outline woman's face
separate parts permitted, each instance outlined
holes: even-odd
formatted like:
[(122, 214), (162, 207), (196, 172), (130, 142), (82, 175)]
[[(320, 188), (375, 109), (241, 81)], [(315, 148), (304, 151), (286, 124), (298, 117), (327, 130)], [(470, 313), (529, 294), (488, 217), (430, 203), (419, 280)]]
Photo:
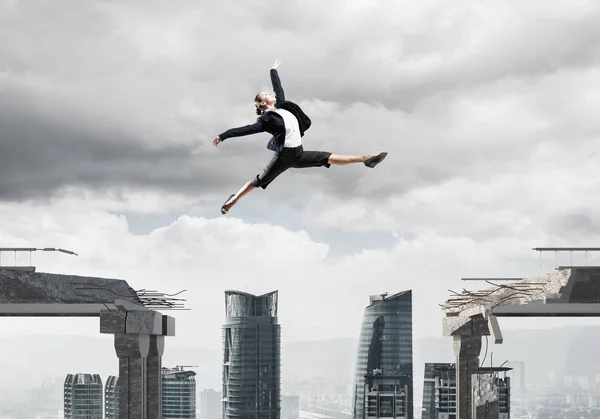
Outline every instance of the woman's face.
[(267, 105), (272, 106), (276, 101), (276, 99), (274, 95), (270, 93), (262, 92), (258, 94), (259, 103), (263, 104), (263, 102)]

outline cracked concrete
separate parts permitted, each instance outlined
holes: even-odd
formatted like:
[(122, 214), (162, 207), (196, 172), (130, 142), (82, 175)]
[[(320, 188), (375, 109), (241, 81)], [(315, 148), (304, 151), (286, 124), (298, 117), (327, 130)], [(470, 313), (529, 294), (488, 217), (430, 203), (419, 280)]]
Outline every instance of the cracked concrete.
[[(471, 291), (471, 295), (463, 292), (461, 296), (468, 298), (472, 298), (473, 302), (468, 302), (459, 307), (449, 307), (444, 310), (447, 316), (455, 316), (465, 312), (469, 309), (480, 310), (480, 307), (494, 308), (498, 306), (507, 305), (524, 304), (538, 301), (543, 303), (547, 300), (560, 301), (568, 300), (568, 289), (566, 286), (570, 279), (576, 280), (575, 275), (571, 275), (571, 269), (565, 269), (563, 270), (557, 270), (539, 277), (527, 278), (519, 281), (508, 283), (502, 283), (500, 287), (491, 286), (476, 292)], [(600, 274), (600, 269), (596, 269)]]
[(498, 419), (499, 415), (499, 400), (498, 387), (494, 373), (482, 373), (472, 375), (473, 403), (474, 419)]
[(83, 304), (114, 303), (115, 299), (121, 299), (137, 305), (143, 304), (135, 292), (125, 280), (35, 272), (15, 271), (7, 269), (0, 269), (0, 304), (20, 303), (18, 304), (39, 303)]
[(482, 336), (493, 334), (495, 343), (502, 343), (502, 336), (495, 316), (505, 315), (522, 316), (567, 314), (574, 315), (598, 316), (600, 309), (600, 282), (600, 267), (565, 267), (537, 277), (527, 278), (510, 283), (503, 282), (478, 291), (465, 291), (450, 298), (444, 306), (445, 316), (443, 320), (442, 331), (444, 335), (453, 337), (457, 369), (457, 419), (485, 418), (498, 418), (498, 390), (492, 374), (476, 375)]

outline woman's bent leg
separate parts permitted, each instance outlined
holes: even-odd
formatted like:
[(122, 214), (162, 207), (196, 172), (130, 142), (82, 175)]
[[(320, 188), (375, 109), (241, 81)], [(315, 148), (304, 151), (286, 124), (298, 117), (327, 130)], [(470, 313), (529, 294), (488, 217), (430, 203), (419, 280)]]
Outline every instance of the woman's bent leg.
[(257, 175), (253, 180), (248, 182), (235, 194), (231, 196), (221, 208), (221, 212), (224, 214), (228, 213), (231, 208), (244, 196), (251, 192), (253, 190), (259, 187), (266, 189), (269, 184), (278, 176), (287, 170), (290, 166), (286, 159), (277, 153), (266, 166), (261, 174)]

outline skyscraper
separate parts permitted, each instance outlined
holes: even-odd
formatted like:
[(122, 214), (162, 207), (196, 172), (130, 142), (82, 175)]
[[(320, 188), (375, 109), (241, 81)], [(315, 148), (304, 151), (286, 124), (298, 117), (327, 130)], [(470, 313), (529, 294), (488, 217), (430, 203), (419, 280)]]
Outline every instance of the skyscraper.
[(101, 379), (98, 374), (67, 374), (64, 385), (64, 419), (102, 419), (103, 413), (103, 388)]
[(412, 291), (408, 290), (390, 296), (386, 294), (370, 296), (370, 303), (365, 309), (360, 333), (354, 384), (353, 407), (354, 419), (367, 419), (373, 417), (382, 417), (413, 419), (413, 380), (412, 329)]
[(162, 368), (162, 411), (163, 419), (196, 419), (196, 384), (195, 379), (196, 373), (193, 371), (187, 371), (180, 367), (176, 367), (172, 369), (166, 368)]
[(280, 326), (277, 318), (278, 292), (274, 291), (263, 295), (258, 296), (236, 291), (225, 291), (226, 318), (223, 330), (223, 406), (222, 411), (223, 419), (280, 419), (280, 387), (281, 383), (280, 362)]
[(105, 387), (104, 393), (105, 407), (105, 419), (119, 419), (119, 393), (118, 384), (119, 376), (109, 376), (106, 382)]
[(222, 399), (221, 392), (211, 389), (206, 389), (201, 392), (200, 405), (200, 419), (221, 419), (221, 397)]

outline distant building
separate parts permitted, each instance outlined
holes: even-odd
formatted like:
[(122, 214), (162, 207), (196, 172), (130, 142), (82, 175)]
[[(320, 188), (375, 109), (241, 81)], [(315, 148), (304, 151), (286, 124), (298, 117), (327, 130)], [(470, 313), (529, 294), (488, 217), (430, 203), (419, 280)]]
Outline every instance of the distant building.
[[(445, 363), (425, 363), (422, 411), (421, 419), (456, 419), (456, 369), (455, 364)], [(499, 419), (510, 419), (510, 378), (506, 376), (506, 372), (511, 368), (480, 367), (478, 371), (481, 376), (490, 375), (494, 378), (498, 393), (498, 416), (490, 415)]]
[(281, 381), (280, 358), (280, 327), (277, 316), (278, 300), (278, 291), (258, 296), (238, 291), (225, 291), (226, 320), (223, 329), (223, 400), (222, 419), (280, 419), (281, 409), (280, 391)]
[(195, 379), (196, 373), (193, 371), (186, 371), (181, 367), (177, 367), (172, 369), (166, 368), (162, 368), (162, 415), (163, 419), (196, 419), (196, 384)]
[(506, 366), (512, 368), (512, 369), (508, 375), (511, 377), (511, 388), (512, 398), (524, 398), (526, 395), (525, 367), (525, 363), (522, 361), (511, 361), (506, 364)]
[(200, 397), (200, 419), (221, 419), (221, 412), (222, 396), (221, 392), (211, 389), (206, 389), (201, 392)]
[(412, 291), (408, 290), (389, 296), (385, 294), (371, 296), (369, 305), (365, 309), (360, 333), (353, 393), (353, 419), (368, 419), (378, 417), (413, 419), (413, 367), (412, 316)]
[(64, 419), (102, 419), (103, 415), (103, 388), (101, 379), (98, 374), (67, 374), (64, 384)]
[(421, 419), (456, 419), (456, 379), (455, 364), (447, 363), (425, 363), (423, 391), (422, 412)]
[(105, 419), (119, 419), (119, 391), (118, 384), (119, 376), (109, 376), (105, 384), (104, 396), (105, 404)]
[(408, 384), (403, 376), (384, 376), (376, 373), (367, 376), (365, 384), (365, 419), (386, 418), (408, 418), (407, 408), (408, 404)]
[(299, 395), (283, 395), (281, 402), (281, 419), (299, 419), (300, 417)]

